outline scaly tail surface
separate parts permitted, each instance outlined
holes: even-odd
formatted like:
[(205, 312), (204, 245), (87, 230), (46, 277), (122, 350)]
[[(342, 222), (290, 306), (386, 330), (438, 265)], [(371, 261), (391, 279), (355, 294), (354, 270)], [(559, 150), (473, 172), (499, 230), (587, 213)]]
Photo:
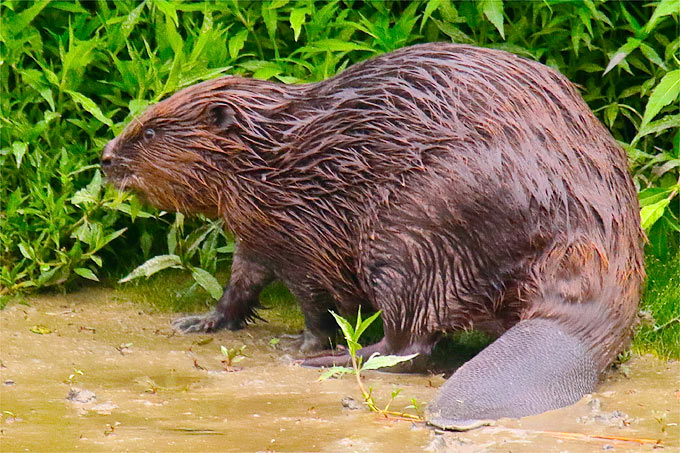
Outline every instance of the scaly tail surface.
[(598, 369), (590, 353), (582, 342), (562, 329), (557, 321), (546, 319), (532, 319), (519, 322), (472, 359), (459, 368), (440, 389), (435, 400), (428, 408), (427, 419), (429, 424), (445, 429), (458, 430), (472, 429), (502, 417), (519, 417), (537, 414), (572, 404), (595, 389), (598, 379)]

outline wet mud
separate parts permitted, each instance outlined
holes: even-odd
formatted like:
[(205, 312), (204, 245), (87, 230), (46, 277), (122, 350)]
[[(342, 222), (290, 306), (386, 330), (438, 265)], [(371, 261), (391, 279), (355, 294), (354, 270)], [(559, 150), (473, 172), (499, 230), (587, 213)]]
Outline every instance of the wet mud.
[[(649, 356), (635, 356), (618, 370), (609, 372), (597, 392), (571, 407), (519, 420), (501, 420), (491, 426), (463, 433), (443, 433), (410, 421), (388, 419), (359, 408), (348, 397), (360, 401), (360, 393), (352, 376), (318, 382), (321, 370), (302, 368), (294, 360), (297, 356), (285, 334), (297, 334), (264, 311), (270, 323), (259, 323), (237, 332), (220, 332), (209, 335), (175, 335), (168, 325), (174, 314), (160, 313), (121, 298), (111, 289), (87, 289), (71, 295), (33, 297), (28, 305), (12, 304), (0, 314), (0, 451), (276, 451), (379, 452), (438, 451), (587, 452), (605, 450), (628, 451), (650, 451), (663, 445), (664, 451), (680, 450), (680, 362), (664, 362)], [(415, 375), (369, 372), (365, 380), (379, 404), (386, 404), (395, 388), (402, 391), (389, 409), (409, 412), (412, 398), (425, 405), (444, 381), (442, 375)], [(244, 345), (246, 357), (227, 368), (219, 346), (238, 349)]]

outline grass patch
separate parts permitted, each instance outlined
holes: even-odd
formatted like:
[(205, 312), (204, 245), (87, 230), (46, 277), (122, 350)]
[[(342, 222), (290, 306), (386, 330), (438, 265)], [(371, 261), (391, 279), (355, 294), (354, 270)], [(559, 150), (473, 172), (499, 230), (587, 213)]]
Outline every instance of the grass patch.
[[(182, 270), (170, 269), (145, 279), (141, 279), (131, 283), (115, 286), (121, 300), (136, 302), (162, 312), (205, 312), (214, 308), (216, 303), (205, 291), (196, 284), (189, 272)], [(291, 330), (302, 330), (304, 326), (304, 319), (300, 306), (285, 286), (279, 282), (275, 282), (265, 287), (260, 296), (262, 307), (260, 315), (269, 320), (282, 324)], [(227, 284), (229, 273), (225, 270), (217, 273), (217, 280), (223, 285)]]
[(648, 254), (646, 258), (646, 266), (648, 277), (646, 289), (640, 307), (643, 313), (643, 321), (634, 338), (632, 347), (635, 353), (651, 353), (661, 358), (668, 359), (680, 359), (680, 250), (672, 257), (665, 261)]
[[(115, 286), (121, 300), (132, 301), (151, 307), (162, 312), (201, 312), (211, 309), (214, 305), (214, 300), (203, 290), (195, 285), (190, 273), (180, 270), (171, 269), (159, 274), (154, 275), (146, 279), (141, 279), (131, 283)], [(228, 273), (218, 273), (219, 282), (226, 283)]]
[(270, 320), (275, 320), (292, 330), (300, 330), (304, 329), (304, 318), (299, 304), (294, 297), (282, 283), (278, 282), (274, 282), (266, 287), (260, 295), (260, 300), (265, 309), (260, 313), (264, 318)]

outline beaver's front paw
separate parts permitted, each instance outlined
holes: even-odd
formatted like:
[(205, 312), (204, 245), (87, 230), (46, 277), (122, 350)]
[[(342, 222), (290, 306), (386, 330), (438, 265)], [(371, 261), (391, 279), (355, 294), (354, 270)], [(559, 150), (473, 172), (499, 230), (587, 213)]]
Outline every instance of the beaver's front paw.
[(183, 334), (201, 332), (212, 332), (224, 328), (231, 330), (237, 330), (243, 327), (243, 322), (238, 322), (233, 320), (229, 320), (222, 314), (216, 311), (212, 311), (203, 315), (195, 315), (177, 318), (171, 322), (172, 328)]

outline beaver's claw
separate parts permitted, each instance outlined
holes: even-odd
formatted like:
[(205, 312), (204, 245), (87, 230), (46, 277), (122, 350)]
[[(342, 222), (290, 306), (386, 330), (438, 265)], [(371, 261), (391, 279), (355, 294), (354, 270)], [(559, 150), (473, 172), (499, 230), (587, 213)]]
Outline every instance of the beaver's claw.
[(194, 315), (178, 318), (172, 321), (171, 324), (172, 328), (180, 333), (184, 334), (202, 332), (212, 332), (226, 327), (232, 330), (236, 330), (235, 328), (231, 328), (228, 322), (223, 315), (215, 311), (212, 311), (203, 315)]

